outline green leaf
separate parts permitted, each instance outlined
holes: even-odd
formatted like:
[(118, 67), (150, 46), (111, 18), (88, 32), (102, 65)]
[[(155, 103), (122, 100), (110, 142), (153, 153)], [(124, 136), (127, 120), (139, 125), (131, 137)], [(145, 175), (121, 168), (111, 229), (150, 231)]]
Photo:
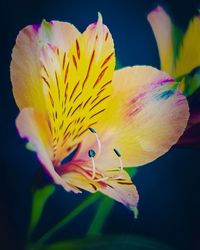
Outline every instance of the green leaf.
[(186, 76), (184, 80), (185, 86), (183, 93), (186, 97), (189, 97), (190, 96), (200, 88), (200, 67), (197, 67), (194, 69), (187, 75)]
[(53, 185), (49, 185), (42, 187), (43, 188), (36, 189), (34, 193), (33, 192), (32, 209), (31, 218), (30, 222), (29, 231), (29, 235), (32, 234), (32, 233), (36, 227), (42, 215), (43, 210), (46, 203), (48, 199), (53, 193), (55, 189), (55, 186)]
[(127, 168), (126, 169), (126, 170), (131, 177), (133, 178), (136, 174), (138, 172), (138, 168), (136, 167), (129, 167)]
[(45, 249), (52, 250), (103, 250), (101, 249), (108, 250), (115, 250), (119, 249), (134, 250), (175, 250), (175, 249), (159, 241), (141, 236), (133, 235), (112, 235), (114, 236), (94, 237), (90, 237), (62, 242), (55, 243), (51, 245), (50, 245)]

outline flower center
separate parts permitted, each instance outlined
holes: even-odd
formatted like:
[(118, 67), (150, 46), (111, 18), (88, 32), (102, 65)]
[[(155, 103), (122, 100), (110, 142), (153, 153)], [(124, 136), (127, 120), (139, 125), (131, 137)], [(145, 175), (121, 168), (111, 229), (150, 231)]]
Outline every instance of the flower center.
[[(108, 176), (104, 176), (103, 172), (102, 174), (103, 178), (96, 178), (96, 174), (97, 170), (94, 158), (99, 156), (101, 152), (101, 142), (95, 130), (96, 129), (90, 128), (88, 129), (95, 135), (98, 147), (97, 155), (93, 148), (88, 151), (88, 156), (90, 157), (92, 165), (92, 179), (98, 182), (101, 181), (107, 180), (109, 178)], [(113, 149), (119, 160), (120, 164), (120, 171), (118, 176), (112, 177), (112, 178), (116, 179), (120, 179), (123, 169), (123, 164), (121, 155), (119, 151), (115, 148)]]

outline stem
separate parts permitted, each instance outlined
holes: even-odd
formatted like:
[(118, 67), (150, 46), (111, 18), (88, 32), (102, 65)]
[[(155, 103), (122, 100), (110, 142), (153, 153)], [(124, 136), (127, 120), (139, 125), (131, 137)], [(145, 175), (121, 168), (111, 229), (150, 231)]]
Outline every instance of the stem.
[(179, 82), (185, 77), (189, 74), (187, 73), (185, 74), (184, 74), (175, 78), (175, 81)]
[(31, 215), (30, 222), (28, 230), (27, 239), (30, 239), (31, 236), (38, 224), (42, 216), (43, 211), (47, 201), (54, 192), (55, 190), (55, 186), (53, 185), (48, 185), (46, 186), (35, 190), (33, 194), (32, 203)]
[(93, 203), (100, 197), (100, 193), (95, 193), (90, 195), (78, 206), (70, 213), (59, 222), (52, 228), (47, 232), (37, 241), (36, 245), (40, 245), (45, 242), (57, 231), (67, 224), (73, 219), (81, 212)]
[(102, 229), (105, 222), (110, 212), (113, 207), (114, 201), (106, 196), (101, 199), (101, 202), (96, 214), (91, 224), (87, 233), (87, 235), (91, 236), (92, 235), (100, 235), (101, 233), (101, 229)]
[[(87, 233), (87, 235), (100, 235), (105, 222), (111, 211), (115, 201), (105, 196), (101, 199), (101, 200), (96, 214), (91, 224)], [(135, 176), (137, 172), (137, 168), (133, 168), (135, 167), (127, 169), (127, 171), (131, 177), (133, 177)], [(136, 214), (135, 216), (137, 216), (137, 212)], [(136, 212), (138, 211), (134, 211)]]

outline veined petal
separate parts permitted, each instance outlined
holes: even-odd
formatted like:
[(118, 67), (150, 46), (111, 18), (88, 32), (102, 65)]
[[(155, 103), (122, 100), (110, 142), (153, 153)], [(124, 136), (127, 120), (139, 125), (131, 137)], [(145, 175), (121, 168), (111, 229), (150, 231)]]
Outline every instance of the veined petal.
[(79, 34), (76, 28), (72, 25), (68, 23), (64, 23), (55, 21), (49, 22), (43, 21), (42, 25), (32, 25), (28, 26), (21, 30), (17, 38), (16, 43), (14, 47), (12, 55), (11, 68), (11, 79), (13, 87), (13, 93), (17, 104), (20, 109), (27, 107), (33, 107), (40, 111), (44, 111), (45, 107), (42, 88), (42, 83), (40, 75), (40, 63), (39, 58), (40, 50), (44, 43), (48, 42), (63, 49), (67, 52), (76, 38)]
[(158, 47), (160, 57), (161, 65), (161, 69), (169, 73), (169, 74), (173, 74), (173, 65), (174, 59), (173, 42), (172, 31), (173, 31), (171, 19), (161, 6), (159, 6), (156, 8), (148, 14), (148, 20), (151, 26), (154, 33), (155, 37)]
[(192, 70), (200, 65), (200, 52), (199, 48), (200, 40), (200, 16), (197, 16), (192, 19), (184, 36), (183, 42), (179, 52), (179, 55), (176, 64), (176, 71), (175, 75), (178, 77), (188, 73)]
[(105, 187), (101, 186), (99, 190), (103, 193), (112, 198), (123, 204), (131, 209), (137, 207), (137, 204), (139, 200), (139, 196), (137, 190), (130, 177), (124, 170), (120, 175), (120, 178), (116, 179), (112, 178), (105, 183), (107, 184)]
[(102, 18), (99, 17), (98, 22), (89, 26), (84, 33), (77, 38), (70, 50), (68, 56), (63, 50), (47, 44), (41, 51), (41, 75), (43, 82), (43, 88), (46, 106), (48, 112), (53, 138), (53, 142), (56, 146), (56, 154), (55, 159), (58, 164), (62, 160), (73, 150), (77, 147), (87, 129), (98, 122), (101, 115), (107, 108), (107, 104), (112, 92), (111, 83), (113, 75), (115, 62), (113, 41), (108, 29), (102, 22)]
[(39, 72), (39, 68), (40, 68), (38, 55), (39, 51), (38, 45), (39, 43), (38, 31), (34, 29), (34, 26), (28, 26), (21, 30), (17, 38), (15, 47), (14, 47), (12, 55), (11, 68), (11, 79), (13, 87), (13, 93), (17, 104), (20, 109), (27, 107), (40, 107), (41, 110), (44, 110), (44, 102), (40, 77)]
[[(109, 104), (109, 109), (101, 121), (94, 127), (98, 134), (102, 142), (102, 152), (98, 159), (101, 170), (107, 169), (119, 166), (119, 162), (112, 148), (117, 148), (121, 154), (125, 166), (136, 166), (143, 165), (154, 160), (169, 150), (171, 146), (175, 144), (185, 129), (189, 115), (187, 102), (184, 96), (177, 90), (177, 86), (171, 77), (165, 73), (154, 68), (146, 66), (136, 66), (122, 69), (115, 72), (113, 82), (113, 95)], [(83, 159), (87, 157), (88, 149), (95, 147), (95, 138), (93, 140), (86, 138), (81, 145), (79, 153), (77, 156)]]
[(33, 147), (36, 152), (39, 159), (45, 169), (52, 178), (55, 183), (61, 185), (68, 191), (72, 190), (75, 192), (79, 191), (66, 183), (65, 183), (55, 171), (51, 161), (53, 153), (51, 145), (52, 144), (51, 139), (51, 132), (48, 124), (46, 120), (44, 115), (42, 113), (38, 112), (32, 108), (25, 108), (20, 111), (20, 113), (16, 120), (16, 125), (20, 135), (22, 138), (26, 138)]
[(120, 176), (118, 171), (110, 171), (102, 173), (108, 178), (102, 177), (101, 173), (97, 172), (95, 179), (91, 179), (91, 173), (92, 167), (91, 169), (90, 161), (84, 161), (78, 160), (76, 161), (72, 161), (65, 165), (58, 167), (58, 171), (64, 181), (78, 188), (86, 190), (93, 193), (99, 191), (121, 203), (130, 208), (136, 207), (139, 199), (139, 196), (135, 186), (132, 181), (129, 175), (124, 171), (120, 172)]

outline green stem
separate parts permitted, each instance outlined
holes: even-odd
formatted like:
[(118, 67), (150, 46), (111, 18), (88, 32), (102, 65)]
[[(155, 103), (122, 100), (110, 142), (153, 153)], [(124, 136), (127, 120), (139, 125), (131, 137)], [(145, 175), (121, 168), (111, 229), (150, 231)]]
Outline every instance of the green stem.
[(188, 73), (187, 73), (185, 74), (184, 74), (175, 78), (176, 83), (177, 82), (182, 82), (180, 81), (188, 75)]
[(95, 193), (90, 195), (78, 206), (70, 213), (59, 222), (52, 228), (41, 237), (36, 243), (37, 246), (40, 245), (45, 242), (56, 232), (71, 221), (73, 219), (81, 212), (93, 203), (100, 197), (100, 193)]
[(55, 186), (53, 185), (48, 185), (41, 188), (37, 189), (33, 192), (32, 205), (30, 222), (28, 230), (27, 239), (29, 240), (38, 224), (40, 220), (45, 206), (47, 201), (52, 194), (53, 194), (55, 190)]
[(91, 236), (92, 235), (100, 235), (101, 233), (101, 229), (102, 229), (105, 222), (110, 212), (113, 207), (114, 201), (111, 199), (105, 196), (101, 199), (100, 205), (94, 218), (87, 233), (87, 235)]
[[(105, 222), (111, 211), (115, 201), (105, 196), (101, 199), (101, 200), (96, 214), (91, 224), (87, 233), (87, 235), (100, 235)], [(133, 177), (135, 176), (137, 172), (137, 168), (132, 167), (125, 170), (129, 173), (129, 174), (132, 178)], [(136, 214), (135, 216), (137, 216), (137, 213)], [(135, 209), (135, 212), (138, 212), (136, 211)]]

